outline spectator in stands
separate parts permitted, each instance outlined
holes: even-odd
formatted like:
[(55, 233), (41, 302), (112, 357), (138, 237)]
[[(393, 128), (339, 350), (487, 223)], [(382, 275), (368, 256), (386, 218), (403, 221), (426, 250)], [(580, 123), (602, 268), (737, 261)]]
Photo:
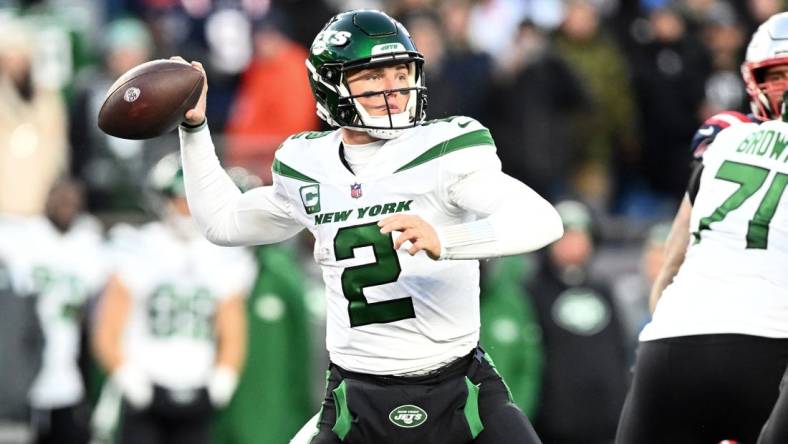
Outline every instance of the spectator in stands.
[[(406, 24), (417, 47), (429, 62), (425, 64), (425, 75), (429, 77), (430, 85), (429, 108), (431, 118), (442, 118), (457, 115), (469, 116), (486, 121), (485, 109), (490, 89), (492, 61), (487, 54), (474, 51), (469, 47), (464, 30), (460, 35), (445, 26), (446, 17), (442, 23), (435, 15), (428, 14), (410, 15)], [(463, 14), (467, 15), (467, 3), (462, 1), (450, 1), (451, 6), (441, 6), (448, 16), (455, 17)], [(460, 16), (456, 20), (466, 20)], [(457, 95), (456, 91), (464, 91)]]
[[(436, 13), (437, 3), (435, 0), (395, 0), (393, 1), (388, 1), (386, 11), (391, 16), (405, 25), (411, 23), (411, 19), (420, 17), (426, 15), (430, 15)], [(422, 51), (421, 46), (418, 50)]]
[(21, 19), (6, 19), (0, 21), (0, 117), (0, 212), (21, 215), (42, 215), (49, 190), (58, 176), (65, 171), (68, 145), (66, 134), (66, 112), (59, 91), (49, 90), (36, 83), (32, 61), (35, 44), (34, 33), (29, 24)]
[[(245, 0), (241, 3), (270, 3), (281, 10), (284, 15), (288, 18), (288, 36), (300, 45), (307, 48), (312, 42), (314, 38), (314, 33), (316, 29), (320, 29), (328, 20), (332, 16), (337, 13), (338, 0), (289, 0), (285, 1), (255, 0), (252, 2)], [(371, 8), (370, 4), (370, 0), (363, 0), (366, 7)], [(303, 13), (308, 10), (308, 14)]]
[(773, 15), (786, 9), (786, 5), (784, 0), (747, 0), (743, 1), (733, 1), (732, 4), (740, 9), (740, 14), (747, 18), (748, 26), (746, 35), (752, 35), (759, 25)]
[(739, 60), (741, 60), (745, 42), (744, 30), (731, 5), (726, 2), (716, 2), (708, 10), (702, 20), (701, 36), (710, 53), (711, 59), (711, 71), (705, 83), (705, 99), (701, 115), (704, 119), (723, 111), (729, 110), (748, 111), (747, 95), (740, 74)]
[(564, 20), (555, 37), (555, 49), (577, 75), (590, 95), (591, 109), (587, 112), (576, 114), (566, 123), (575, 127), (576, 145), (581, 147), (572, 191), (599, 208), (611, 208), (618, 187), (626, 187), (628, 176), (636, 165), (639, 150), (635, 133), (636, 121), (634, 97), (631, 89), (629, 67), (625, 58), (602, 26), (600, 16), (594, 3), (589, 0), (573, 0), (568, 2)]
[(467, 34), (473, 37), (470, 42), (474, 49), (485, 52), (491, 56), (496, 58), (504, 55), (506, 49), (513, 38), (517, 35), (519, 25), (526, 17), (526, 3), (518, 0), (483, 0), (471, 2), (467, 25)]
[[(287, 25), (286, 18), (279, 11), (271, 10), (268, 15), (256, 24), (253, 35), (255, 52), (253, 60), (243, 75), (226, 129), (228, 140), (226, 156), (228, 164), (244, 167), (262, 178), (268, 184), (271, 180), (271, 167), (275, 150), (286, 137), (296, 132), (318, 128), (318, 120), (315, 114), (315, 105), (309, 85), (304, 64), (307, 54), (305, 49), (287, 37), (284, 30)], [(287, 85), (287, 91), (282, 91), (282, 85)]]
[(676, 203), (682, 196), (689, 177), (689, 158), (687, 144), (701, 120), (700, 112), (705, 94), (704, 85), (709, 72), (708, 52), (696, 37), (688, 33), (686, 22), (676, 6), (667, 4), (648, 11), (648, 35), (631, 54), (630, 66), (633, 70), (635, 94), (638, 99), (642, 141), (641, 171), (651, 191), (663, 198)]
[(567, 118), (574, 113), (588, 109), (587, 94), (571, 69), (555, 52), (543, 31), (529, 22), (524, 22), (506, 55), (506, 59), (501, 60), (494, 86), (489, 98), (489, 126), (494, 133), (499, 135), (496, 140), (498, 151), (505, 172), (522, 181), (526, 182), (536, 191), (549, 197), (557, 197), (568, 192), (569, 185), (566, 178), (571, 175), (580, 148), (575, 144), (580, 138), (573, 133), (573, 128), (567, 125)]

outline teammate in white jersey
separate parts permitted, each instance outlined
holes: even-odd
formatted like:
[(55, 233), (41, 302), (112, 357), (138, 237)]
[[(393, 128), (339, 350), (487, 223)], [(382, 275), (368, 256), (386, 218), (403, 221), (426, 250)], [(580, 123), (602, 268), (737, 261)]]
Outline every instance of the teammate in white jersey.
[(726, 438), (741, 442), (755, 442), (777, 396), (779, 383), (788, 362), (788, 252), (788, 163), (788, 124), (784, 120), (784, 95), (788, 87), (788, 13), (780, 13), (760, 26), (749, 44), (742, 71), (751, 99), (753, 114), (723, 113), (708, 119), (692, 143), (698, 162), (688, 192), (677, 214), (666, 249), (667, 259), (652, 291), (653, 319), (641, 333), (634, 379), (619, 425), (617, 443), (625, 444), (718, 442)]
[(203, 238), (190, 216), (184, 194), (178, 154), (163, 158), (151, 172), (152, 186), (166, 197), (162, 220), (136, 228), (121, 226), (112, 229), (110, 246), (113, 259), (113, 274), (100, 305), (94, 342), (98, 358), (111, 375), (111, 384), (107, 390), (119, 389), (124, 399), (120, 433), (120, 443), (210, 443), (213, 411), (227, 404), (232, 396), (244, 358), (246, 334), (243, 296), (251, 285), (255, 270), (251, 254), (246, 249), (217, 247)]
[(11, 284), (18, 295), (33, 295), (36, 299), (36, 310), (44, 338), (42, 365), (35, 378), (29, 394), (36, 443), (85, 444), (88, 440), (88, 417), (83, 380), (79, 367), (81, 327), (87, 302), (99, 292), (107, 277), (102, 252), (102, 229), (97, 220), (83, 213), (83, 189), (77, 182), (65, 179), (59, 181), (53, 186), (46, 203), (46, 215), (10, 220), (0, 228), (0, 258), (8, 265)]
[(404, 27), (382, 12), (359, 9), (334, 16), (314, 39), (306, 66), (320, 117), (339, 130), (323, 133), (301, 133), (288, 138), (276, 154), (273, 185), (242, 194), (225, 175), (216, 157), (204, 116), (205, 96), (186, 116), (180, 135), (187, 195), (195, 216), (209, 240), (226, 245), (262, 244), (282, 241), (307, 228), (315, 237), (314, 258), (322, 267), (326, 290), (328, 316), (327, 343), (331, 362), (325, 399), (313, 442), (482, 443), (539, 442), (525, 416), (511, 403), (505, 385), (479, 348), (479, 259), (534, 251), (562, 236), (561, 220), (553, 207), (524, 184), (502, 173), (491, 135), (479, 122), (463, 116), (425, 122), (426, 91), (422, 69), (424, 61)]

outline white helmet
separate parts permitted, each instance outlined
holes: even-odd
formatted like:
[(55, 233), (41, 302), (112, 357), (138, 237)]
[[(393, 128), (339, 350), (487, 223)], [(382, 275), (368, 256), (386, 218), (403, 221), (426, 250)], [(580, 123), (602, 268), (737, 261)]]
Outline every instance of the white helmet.
[(767, 84), (763, 82), (763, 75), (766, 68), (781, 65), (788, 65), (788, 12), (783, 12), (774, 15), (762, 24), (753, 35), (747, 49), (745, 60), (741, 67), (742, 74), (748, 94), (750, 95), (752, 112), (758, 117), (766, 120), (779, 118), (781, 114), (781, 105), (784, 91), (788, 87), (788, 83), (777, 83)]

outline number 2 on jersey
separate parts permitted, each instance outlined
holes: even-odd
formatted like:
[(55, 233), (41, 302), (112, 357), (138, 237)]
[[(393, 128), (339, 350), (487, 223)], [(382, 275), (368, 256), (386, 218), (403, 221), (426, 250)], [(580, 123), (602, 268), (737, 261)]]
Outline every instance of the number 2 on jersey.
[(381, 234), (378, 225), (374, 223), (340, 228), (334, 239), (334, 246), (336, 261), (355, 258), (354, 249), (371, 245), (376, 261), (371, 263), (349, 267), (342, 272), (341, 281), (343, 294), (348, 301), (348, 310), (351, 327), (357, 327), (374, 323), (388, 323), (415, 317), (412, 299), (407, 297), (372, 303), (368, 302), (363, 294), (364, 288), (395, 282), (401, 273), (401, 267), (394, 248), (391, 234)]
[[(696, 243), (700, 241), (701, 232), (710, 228), (710, 223), (722, 221), (729, 212), (737, 209), (763, 186), (769, 174), (769, 170), (761, 167), (730, 161), (724, 161), (718, 171), (715, 178), (740, 184), (739, 188), (731, 195), (709, 216), (702, 218), (699, 224), (698, 231), (694, 233)], [(788, 175), (783, 173), (777, 173), (771, 183), (754, 216), (749, 222), (746, 237), (746, 249), (767, 249), (769, 225), (776, 211), (777, 206), (788, 183)]]

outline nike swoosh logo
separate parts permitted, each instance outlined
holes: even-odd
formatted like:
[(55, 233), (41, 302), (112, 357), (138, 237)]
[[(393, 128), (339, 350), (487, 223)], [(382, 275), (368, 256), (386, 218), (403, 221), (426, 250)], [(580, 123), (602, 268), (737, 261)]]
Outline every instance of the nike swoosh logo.
[(460, 128), (465, 128), (473, 121), (468, 121), (464, 123), (459, 123), (458, 121), (458, 126), (462, 127)]
[(713, 127), (709, 127), (707, 128), (698, 130), (698, 134), (699, 134), (703, 136), (709, 136), (713, 135), (714, 131), (714, 129)]

